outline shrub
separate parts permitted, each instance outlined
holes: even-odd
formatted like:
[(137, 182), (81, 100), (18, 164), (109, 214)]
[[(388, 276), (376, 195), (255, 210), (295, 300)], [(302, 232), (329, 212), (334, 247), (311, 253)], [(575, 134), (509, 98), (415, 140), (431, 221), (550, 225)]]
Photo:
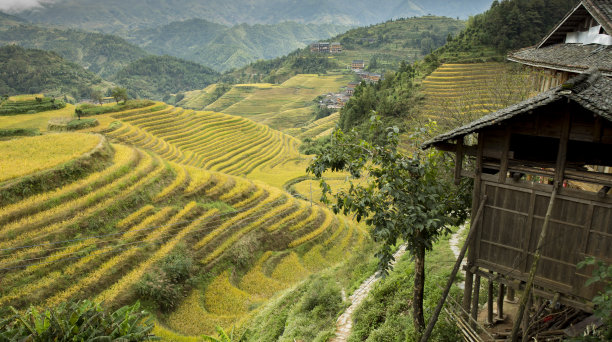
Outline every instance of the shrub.
[(138, 294), (144, 298), (152, 300), (158, 307), (161, 311), (169, 311), (176, 306), (182, 297), (186, 296), (187, 292), (190, 287), (191, 274), (193, 273), (193, 261), (186, 253), (184, 249), (180, 248), (178, 250), (165, 257), (161, 263), (146, 274), (136, 287)]
[(84, 116), (99, 115), (103, 114), (123, 111), (150, 106), (156, 103), (150, 100), (128, 100), (123, 103), (107, 106), (97, 106), (92, 104), (86, 103), (80, 105), (75, 109), (75, 113)]
[(100, 305), (87, 300), (82, 301), (64, 303), (40, 313), (36, 308), (31, 307), (24, 314), (20, 314), (12, 307), (13, 315), (0, 321), (0, 341), (79, 341), (102, 340), (141, 341), (154, 339), (154, 335), (150, 334), (154, 326), (148, 314), (143, 311), (139, 311), (139, 303), (123, 307), (112, 313), (106, 312)]

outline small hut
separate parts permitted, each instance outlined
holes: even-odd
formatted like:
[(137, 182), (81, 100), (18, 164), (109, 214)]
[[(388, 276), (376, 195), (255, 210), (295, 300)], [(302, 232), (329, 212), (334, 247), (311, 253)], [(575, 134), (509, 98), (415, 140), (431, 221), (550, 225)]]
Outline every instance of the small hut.
[[(612, 184), (612, 174), (597, 171), (612, 166), (612, 79), (602, 76), (599, 71), (591, 70), (561, 85), (522, 102), (483, 117), (425, 143), (424, 148), (433, 147), (456, 154), (455, 178), (472, 177), (474, 181), (472, 218), (474, 234), (469, 244), (463, 307), (475, 317), (473, 296), (478, 297), (480, 278), (485, 277), (500, 287), (500, 298), (503, 299), (504, 286), (521, 291), (528, 280), (536, 252), (541, 253), (536, 271), (532, 293), (540, 298), (549, 299), (589, 312), (593, 309), (591, 301), (598, 288), (584, 284), (591, 276), (592, 269), (578, 269), (577, 264), (589, 256), (612, 263), (612, 195), (608, 194)], [(548, 226), (548, 232), (537, 249), (543, 226)], [(493, 316), (492, 305), (489, 305), (489, 317)], [(503, 300), (498, 300), (498, 306), (503, 305)], [(546, 215), (550, 221), (545, 225)]]

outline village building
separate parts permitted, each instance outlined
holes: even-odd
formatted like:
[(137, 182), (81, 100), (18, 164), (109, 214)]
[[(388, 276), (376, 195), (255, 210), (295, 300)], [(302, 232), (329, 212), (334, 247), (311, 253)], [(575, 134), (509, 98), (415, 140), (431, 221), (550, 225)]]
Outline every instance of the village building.
[(356, 70), (361, 70), (365, 68), (365, 62), (362, 60), (353, 60), (351, 64), (351, 69)]
[(509, 53), (508, 60), (522, 64), (533, 69), (536, 89), (544, 91), (565, 82), (570, 78), (585, 72), (589, 69), (595, 67), (599, 69), (602, 75), (612, 78), (612, 2), (608, 0), (583, 0), (560, 21), (547, 36), (542, 39), (537, 45)]
[(342, 52), (342, 46), (340, 43), (336, 42), (331, 43), (327, 42), (319, 42), (315, 43), (310, 44), (310, 51), (314, 53), (337, 53)]
[[(533, 297), (524, 297), (527, 302), (550, 300), (553, 307), (558, 303), (589, 312), (593, 310), (592, 299), (602, 286), (586, 286), (586, 282), (592, 275), (592, 268), (578, 268), (577, 264), (589, 256), (612, 264), (612, 196), (609, 192), (612, 186), (612, 175), (596, 171), (593, 166), (612, 167), (612, 80), (599, 71), (589, 70), (556, 87), (527, 100), (485, 116), (466, 125), (439, 136), (424, 144), (424, 148), (432, 147), (456, 153), (455, 178), (470, 177), (474, 179), (471, 226), (467, 260), (463, 302), (463, 310), (476, 320), (481, 277), (489, 280), (489, 290), (498, 285), (497, 316), (502, 320), (505, 288), (521, 291), (531, 282)], [(515, 317), (515, 322), (521, 322), (522, 331), (531, 337), (529, 303), (522, 321)], [(493, 291), (488, 291), (487, 322), (493, 324)], [(589, 184), (594, 191), (583, 190), (580, 184)], [(583, 332), (577, 327), (573, 334)]]
[(342, 52), (342, 45), (338, 42), (332, 42), (330, 46), (330, 52), (333, 53), (338, 53)]

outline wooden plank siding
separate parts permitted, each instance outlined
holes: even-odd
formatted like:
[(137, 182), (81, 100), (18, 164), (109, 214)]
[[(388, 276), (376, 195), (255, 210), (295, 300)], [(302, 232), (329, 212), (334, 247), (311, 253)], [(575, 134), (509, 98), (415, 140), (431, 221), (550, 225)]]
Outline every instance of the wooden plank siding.
[[(591, 300), (598, 288), (583, 286), (591, 273), (590, 269), (578, 270), (575, 265), (589, 255), (610, 262), (610, 249), (612, 245), (612, 200), (594, 197), (589, 200), (576, 198), (571, 191), (562, 188), (553, 211), (547, 240), (542, 251), (542, 257), (536, 276), (535, 285), (586, 300)], [(487, 195), (483, 216), (483, 223), (473, 256), (475, 265), (523, 281), (527, 279), (529, 270), (552, 190), (550, 185), (523, 183), (500, 184), (496, 180), (482, 181), (481, 195)]]

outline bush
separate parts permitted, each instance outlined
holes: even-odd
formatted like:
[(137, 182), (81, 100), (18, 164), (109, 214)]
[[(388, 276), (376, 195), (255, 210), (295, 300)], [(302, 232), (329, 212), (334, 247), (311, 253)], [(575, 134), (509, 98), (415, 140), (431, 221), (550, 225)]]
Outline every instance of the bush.
[(75, 113), (84, 116), (98, 115), (115, 112), (125, 111), (127, 110), (145, 107), (153, 105), (155, 102), (148, 100), (129, 100), (123, 103), (110, 106), (98, 106), (87, 103), (79, 105), (75, 110)]
[(37, 97), (33, 100), (14, 101), (7, 100), (0, 105), (0, 115), (29, 114), (34, 114), (40, 112), (60, 109), (65, 107), (66, 103), (63, 101), (48, 97), (40, 98), (42, 97)]
[(80, 341), (101, 340), (141, 341), (154, 339), (154, 335), (150, 334), (154, 326), (152, 321), (147, 313), (139, 310), (139, 303), (123, 307), (112, 313), (106, 312), (100, 305), (87, 300), (82, 301), (64, 303), (54, 308), (48, 309), (41, 313), (32, 306), (24, 314), (20, 314), (12, 307), (13, 314), (4, 320), (0, 320), (0, 341)]
[(193, 271), (193, 260), (187, 256), (185, 250), (181, 249), (165, 257), (159, 265), (146, 274), (137, 285), (137, 291), (139, 295), (154, 302), (161, 311), (169, 311), (176, 306), (182, 297), (186, 296), (187, 292), (191, 286), (190, 282)]
[(41, 134), (38, 129), (32, 129), (19, 128), (15, 129), (0, 129), (0, 138), (8, 137), (21, 136), (34, 136), (39, 135)]

